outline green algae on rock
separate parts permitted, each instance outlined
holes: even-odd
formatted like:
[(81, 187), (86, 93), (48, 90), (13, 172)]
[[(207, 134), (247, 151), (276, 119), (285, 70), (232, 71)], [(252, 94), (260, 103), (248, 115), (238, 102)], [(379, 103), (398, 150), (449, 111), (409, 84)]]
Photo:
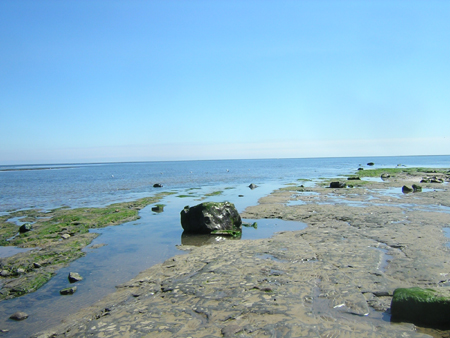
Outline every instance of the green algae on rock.
[[(20, 253), (13, 256), (0, 259), (0, 300), (14, 298), (35, 291), (47, 282), (55, 273), (59, 269), (76, 259), (86, 255), (81, 250), (99, 235), (88, 231), (92, 228), (100, 228), (112, 225), (116, 225), (135, 220), (139, 218), (139, 210), (150, 204), (156, 203), (164, 197), (174, 193), (168, 192), (162, 192), (153, 196), (130, 202), (116, 203), (103, 208), (59, 208), (46, 212), (33, 209), (16, 211), (0, 217), (0, 246), (17, 246), (23, 248), (36, 248), (29, 251)], [(9, 220), (18, 218), (25, 219), (32, 224), (32, 230), (21, 233), (18, 226)]]
[(450, 325), (450, 291), (442, 288), (434, 289), (425, 289), (418, 287), (413, 287), (411, 288), (397, 288), (394, 292), (391, 304), (391, 320), (398, 322), (404, 321), (416, 324), (446, 326)]

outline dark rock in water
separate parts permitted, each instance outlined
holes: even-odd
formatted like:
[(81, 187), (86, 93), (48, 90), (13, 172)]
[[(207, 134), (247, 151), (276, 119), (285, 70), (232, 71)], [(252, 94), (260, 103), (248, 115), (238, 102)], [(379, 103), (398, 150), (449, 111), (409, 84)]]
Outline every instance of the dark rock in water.
[(79, 273), (74, 272), (70, 272), (68, 278), (70, 283), (73, 283), (83, 280), (83, 276), (82, 278)]
[(372, 162), (367, 163), (368, 166), (374, 166), (374, 163)]
[(13, 320), (20, 321), (28, 318), (30, 316), (24, 312), (19, 311), (15, 313), (9, 317), (9, 318)]
[(157, 183), (152, 186), (155, 188), (159, 188), (163, 187), (163, 185), (159, 183)]
[(411, 288), (400, 288), (395, 290), (393, 296), (391, 304), (391, 320), (397, 322), (402, 321), (417, 324), (423, 324), (431, 326), (436, 325), (450, 325), (450, 293), (446, 288), (432, 289), (424, 289), (417, 287), (413, 287)]
[(244, 195), (238, 195), (238, 197), (244, 197)]
[(360, 171), (364, 170), (364, 168), (361, 168), (361, 167), (357, 169)]
[(381, 174), (381, 179), (384, 179), (382, 180), (390, 178), (390, 174), (386, 173), (382, 173), (384, 174)]
[(237, 232), (241, 232), (242, 220), (237, 210), (233, 204), (229, 202), (205, 202), (193, 207), (186, 206), (181, 212), (181, 224), (186, 233), (205, 233), (228, 234), (232, 235)]
[(420, 192), (422, 191), (422, 187), (418, 185), (414, 184), (412, 185), (413, 191), (414, 192)]
[(257, 188), (257, 185), (256, 185), (252, 183), (252, 185), (251, 183), (248, 187), (253, 190), (253, 189)]
[(347, 180), (361, 180), (360, 177), (348, 177)]
[(346, 184), (345, 183), (336, 181), (337, 182), (331, 182), (329, 187), (332, 188), (346, 188)]
[(160, 213), (164, 211), (164, 206), (162, 205), (158, 205), (154, 206), (150, 209), (154, 212)]
[(75, 293), (77, 289), (77, 288), (78, 287), (75, 286), (71, 287), (60, 290), (60, 294), (63, 295), (70, 295)]
[(409, 193), (413, 192), (413, 189), (406, 186), (403, 186), (402, 188), (402, 192), (405, 193)]
[(31, 224), (27, 223), (22, 225), (21, 225), (19, 229), (20, 234), (21, 233), (25, 233), (32, 230), (32, 228)]

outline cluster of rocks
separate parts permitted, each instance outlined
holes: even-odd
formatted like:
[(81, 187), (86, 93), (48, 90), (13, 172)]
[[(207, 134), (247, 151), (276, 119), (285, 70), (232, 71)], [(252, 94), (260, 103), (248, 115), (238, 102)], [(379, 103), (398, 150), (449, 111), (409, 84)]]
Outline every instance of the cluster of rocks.
[(424, 183), (444, 183), (445, 181), (442, 177), (438, 177), (434, 176), (432, 177), (423, 177), (421, 181), (419, 182)]
[(405, 193), (409, 193), (414, 192), (414, 193), (423, 191), (422, 190), (422, 187), (418, 185), (414, 184), (413, 184), (411, 188), (405, 185), (402, 188), (402, 192)]

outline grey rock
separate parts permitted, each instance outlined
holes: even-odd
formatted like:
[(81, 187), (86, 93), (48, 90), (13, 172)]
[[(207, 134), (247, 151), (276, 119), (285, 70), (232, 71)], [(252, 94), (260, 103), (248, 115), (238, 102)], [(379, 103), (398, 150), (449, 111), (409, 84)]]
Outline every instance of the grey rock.
[(18, 311), (9, 317), (10, 319), (18, 321), (24, 320), (28, 318), (30, 316), (26, 313), (21, 311)]
[(77, 288), (78, 287), (75, 286), (71, 287), (60, 290), (60, 294), (63, 295), (67, 295), (74, 294), (76, 292)]
[(72, 283), (73, 283), (83, 280), (83, 277), (78, 273), (74, 272), (70, 272), (68, 278), (69, 282)]
[(159, 183), (157, 183), (152, 186), (155, 188), (159, 188), (163, 187), (163, 185)]
[(7, 277), (11, 275), (11, 273), (7, 270), (3, 270), (0, 272), (0, 276), (3, 277)]
[(256, 185), (252, 183), (248, 186), (248, 187), (253, 190), (253, 189), (257, 188), (257, 185)]
[(230, 231), (241, 232), (242, 221), (240, 216), (233, 203), (227, 202), (205, 202), (193, 207), (186, 206), (181, 212), (181, 224), (185, 232), (190, 233), (210, 233), (219, 231), (224, 232)]

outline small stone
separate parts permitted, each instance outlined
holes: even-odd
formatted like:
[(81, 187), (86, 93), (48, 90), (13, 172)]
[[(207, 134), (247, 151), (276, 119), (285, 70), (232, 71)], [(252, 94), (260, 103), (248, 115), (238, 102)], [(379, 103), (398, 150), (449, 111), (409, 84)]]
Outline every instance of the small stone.
[(34, 268), (40, 268), (43, 266), (39, 263), (35, 262), (33, 264)]
[(413, 191), (413, 189), (406, 186), (403, 186), (402, 188), (402, 192), (406, 194), (407, 193), (409, 193)]
[(20, 234), (21, 233), (25, 233), (32, 230), (32, 228), (31, 224), (27, 223), (22, 225), (21, 225), (19, 229)]
[(248, 186), (248, 187), (253, 190), (253, 189), (257, 188), (257, 185), (256, 185), (252, 183)]
[(159, 188), (163, 187), (163, 185), (159, 183), (157, 183), (152, 186), (155, 188)]
[(21, 268), (19, 268), (16, 270), (17, 274), (21, 274), (25, 273), (25, 269)]
[(28, 314), (24, 313), (26, 312), (19, 311), (10, 316), (10, 319), (18, 321), (24, 320), (28, 318)]
[(414, 192), (420, 192), (422, 191), (422, 187), (418, 185), (414, 184), (412, 185), (413, 191)]
[(69, 239), (71, 236), (68, 234), (64, 234), (60, 236), (62, 237), (60, 238), (65, 239)]
[(0, 272), (0, 276), (3, 277), (7, 277), (11, 275), (11, 273), (7, 270), (3, 270)]
[(67, 295), (74, 294), (77, 289), (77, 288), (78, 287), (75, 286), (71, 287), (60, 290), (60, 294), (63, 295)]
[(333, 188), (346, 188), (346, 184), (342, 182), (337, 181), (335, 182), (330, 182), (330, 186), (328, 187)]
[(70, 283), (73, 283), (83, 280), (83, 276), (82, 278), (79, 273), (74, 272), (70, 272), (68, 278)]

